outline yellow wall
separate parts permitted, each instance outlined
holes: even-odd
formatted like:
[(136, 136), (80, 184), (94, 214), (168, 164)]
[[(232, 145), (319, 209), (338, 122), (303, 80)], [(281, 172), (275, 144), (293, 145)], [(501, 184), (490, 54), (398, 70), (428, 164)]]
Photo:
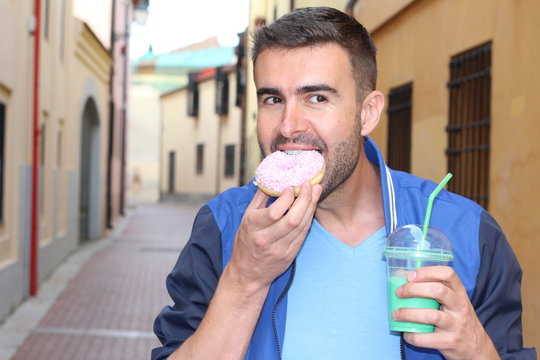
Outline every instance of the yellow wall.
[[(129, 111), (127, 151), (128, 155), (127, 168), (127, 200), (129, 204), (153, 202), (157, 201), (159, 197), (159, 188), (158, 184), (160, 164), (160, 149), (159, 145), (160, 135), (160, 93), (150, 85), (140, 84), (131, 84), (129, 92)], [(140, 183), (136, 183), (138, 174)]]
[[(449, 61), (452, 56), (492, 40), (491, 140), (490, 157), (490, 195), (489, 210), (504, 229), (524, 271), (523, 288), (525, 344), (540, 344), (540, 331), (536, 325), (540, 322), (540, 282), (534, 277), (536, 256), (540, 253), (540, 222), (535, 220), (540, 217), (540, 195), (533, 189), (540, 175), (540, 166), (537, 160), (540, 153), (540, 142), (536, 139), (540, 133), (540, 108), (534, 104), (540, 90), (540, 71), (537, 65), (540, 61), (540, 48), (537, 43), (540, 36), (540, 3), (535, 0), (512, 1), (498, 0), (476, 0), (473, 5), (469, 0), (417, 0), (407, 7), (395, 5), (404, 11), (379, 23), (372, 22), (383, 3), (376, 1), (362, 2), (364, 9), (355, 8), (359, 21), (371, 24), (372, 35), (378, 48), (379, 77), (378, 88), (387, 95), (390, 89), (413, 81), (413, 118), (411, 166), (414, 174), (437, 181), (443, 178), (447, 170), (445, 152), (447, 144), (448, 94), (446, 84), (449, 79)], [(384, 152), (387, 147), (387, 121), (385, 113), (373, 137)]]
[(27, 2), (12, 2), (1, 1), (0, 6), (0, 68), (0, 102), (5, 105), (5, 142), (4, 146), (5, 162), (3, 166), (4, 193), (3, 206), (4, 219), (0, 224), (0, 270), (18, 260), (23, 255), (18, 252), (18, 240), (21, 235), (18, 224), (22, 221), (19, 210), (21, 207), (19, 195), (25, 184), (21, 183), (21, 164), (30, 164), (31, 154), (31, 147), (26, 145), (31, 143), (30, 138), (31, 130), (30, 126), (32, 114), (30, 103), (32, 94), (30, 84), (32, 71), (31, 62), (31, 47), (33, 43), (33, 37), (28, 35), (26, 24), (28, 14), (32, 12), (32, 5)]
[(107, 163), (108, 149), (108, 121), (108, 96), (109, 70), (112, 62), (110, 55), (102, 46), (98, 39), (91, 33), (90, 29), (81, 22), (77, 20), (76, 29), (77, 38), (75, 52), (76, 61), (72, 63), (73, 71), (70, 75), (70, 95), (74, 99), (69, 103), (70, 109), (69, 121), (66, 125), (67, 148), (71, 150), (66, 157), (66, 170), (78, 171), (80, 164), (82, 109), (86, 100), (91, 96), (96, 103), (97, 110), (100, 122), (99, 127), (100, 142), (99, 147), (99, 200), (100, 234), (105, 233)]
[[(235, 106), (236, 94), (236, 77), (234, 72), (229, 72), (228, 76), (229, 80), (229, 106), (227, 115), (220, 116), (215, 113), (215, 103), (216, 83), (215, 78), (208, 79), (199, 83), (199, 114), (197, 118), (187, 116), (187, 89), (183, 88), (161, 96), (162, 112), (161, 156), (160, 185), (160, 190), (163, 194), (168, 192), (169, 168), (168, 170), (169, 151), (176, 151), (175, 193), (185, 195), (199, 195), (210, 197), (233, 186), (238, 186), (239, 182), (241, 109)], [(224, 177), (225, 156), (224, 151), (225, 145), (235, 145), (235, 174), (231, 177)], [(196, 144), (204, 144), (204, 162), (202, 174), (196, 174)]]

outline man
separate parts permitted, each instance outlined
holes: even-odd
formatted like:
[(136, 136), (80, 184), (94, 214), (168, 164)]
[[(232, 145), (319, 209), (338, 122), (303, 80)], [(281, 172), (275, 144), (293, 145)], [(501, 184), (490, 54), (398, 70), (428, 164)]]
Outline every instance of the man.
[(375, 90), (376, 74), (375, 48), (366, 30), (351, 17), (331, 8), (307, 8), (294, 11), (255, 33), (253, 50), (254, 72), (258, 101), (258, 139), (264, 156), (279, 150), (318, 150), (326, 161), (326, 173), (321, 185), (304, 184), (298, 198), (290, 188), (278, 199), (271, 199), (252, 184), (226, 191), (201, 209), (195, 221), (191, 238), (166, 281), (175, 306), (164, 308), (155, 323), (155, 332), (164, 346), (152, 351), (152, 359), (277, 359), (441, 359), (499, 359), (534, 359), (534, 350), (522, 348), (520, 282), (521, 270), (502, 232), (492, 218), (475, 203), (445, 191), (439, 194), (431, 222), (451, 239), (455, 258), (451, 267), (424, 267), (410, 273), (406, 284), (396, 291), (399, 297), (433, 297), (442, 304), (441, 309), (401, 309), (392, 314), (396, 320), (434, 324), (437, 331), (426, 334), (405, 333), (403, 337), (389, 330), (384, 259), (381, 255), (387, 235), (398, 226), (422, 222), (428, 197), (436, 185), (411, 175), (388, 170), (376, 145), (366, 136), (376, 127), (384, 105), (384, 95)]

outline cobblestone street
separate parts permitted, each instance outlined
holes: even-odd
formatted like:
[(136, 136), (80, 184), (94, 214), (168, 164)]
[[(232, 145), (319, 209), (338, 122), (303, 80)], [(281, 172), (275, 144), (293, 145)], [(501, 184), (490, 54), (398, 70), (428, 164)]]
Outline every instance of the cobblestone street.
[[(113, 234), (84, 247), (76, 253), (87, 251), (91, 246), (96, 247), (84, 263), (80, 262), (78, 270), (35, 325), (26, 331), (28, 335), (11, 359), (16, 360), (92, 360), (149, 359), (150, 351), (158, 342), (152, 331), (153, 320), (164, 305), (170, 302), (164, 283), (166, 276), (173, 266), (190, 233), (193, 220), (199, 205), (166, 203), (162, 204), (140, 206), (130, 211)], [(4, 343), (4, 349), (0, 349), (0, 360), (9, 359), (9, 349), (5, 349), (5, 343), (9, 341), (9, 336), (21, 338), (30, 313), (30, 305), (25, 303), (0, 329), (0, 348)], [(54, 273), (48, 281), (55, 281)], [(74, 254), (68, 261), (81, 254)], [(26, 303), (32, 303), (36, 299), (31, 299)], [(46, 283), (42, 287), (46, 292)]]

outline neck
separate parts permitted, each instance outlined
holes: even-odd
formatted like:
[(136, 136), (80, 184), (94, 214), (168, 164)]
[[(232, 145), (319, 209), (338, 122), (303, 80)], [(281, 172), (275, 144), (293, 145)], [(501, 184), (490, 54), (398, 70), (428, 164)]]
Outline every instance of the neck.
[(370, 162), (362, 149), (360, 159), (354, 171), (348, 179), (331, 193), (327, 198), (320, 202), (315, 214), (316, 218), (323, 227), (343, 242), (354, 247), (385, 225), (379, 168)]

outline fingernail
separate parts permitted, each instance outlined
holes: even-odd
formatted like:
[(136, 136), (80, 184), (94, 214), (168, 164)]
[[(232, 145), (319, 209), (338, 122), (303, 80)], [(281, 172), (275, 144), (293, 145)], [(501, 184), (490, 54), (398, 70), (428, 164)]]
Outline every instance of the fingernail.
[(410, 281), (414, 280), (417, 276), (417, 272), (415, 271), (411, 271), (407, 276), (407, 280)]
[(396, 320), (398, 319), (400, 310), (398, 309), (396, 310), (392, 313), (392, 316), (395, 321)]
[(403, 291), (402, 287), (400, 287), (396, 289), (396, 295), (399, 297), (401, 297)]
[(315, 194), (315, 195), (319, 196), (321, 194), (322, 190), (322, 186), (317, 184), (317, 185), (314, 186), (313, 191)]

